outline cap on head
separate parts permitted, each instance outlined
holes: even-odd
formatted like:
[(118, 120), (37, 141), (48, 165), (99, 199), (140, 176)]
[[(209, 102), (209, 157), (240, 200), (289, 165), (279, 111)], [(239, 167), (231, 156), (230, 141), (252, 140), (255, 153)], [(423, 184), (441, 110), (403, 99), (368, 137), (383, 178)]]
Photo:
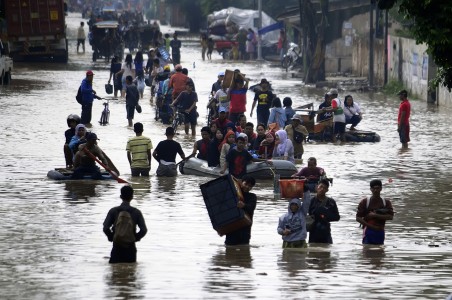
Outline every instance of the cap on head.
[(175, 70), (180, 71), (182, 70), (182, 65), (181, 64), (177, 64), (175, 67)]
[(170, 66), (169, 65), (165, 65), (163, 69), (165, 70), (163, 71), (170, 71)]
[(93, 76), (94, 74), (92, 70), (88, 70), (86, 73), (86, 76)]
[(292, 118), (292, 120), (298, 120), (301, 124), (303, 121), (302, 116), (300, 115), (295, 114)]
[(264, 84), (268, 84), (270, 83), (266, 80), (268, 79), (262, 78), (264, 79), (261, 79), (260, 85)]
[(92, 140), (100, 140), (98, 139), (96, 134), (92, 132), (88, 132), (85, 136), (85, 138), (87, 141)]
[(134, 124), (134, 132), (138, 133), (142, 133), (143, 131), (143, 124), (139, 122), (138, 122)]
[(327, 94), (328, 95), (338, 95), (338, 90), (333, 88), (329, 90)]
[(226, 108), (224, 107), (219, 107), (219, 113), (223, 113), (221, 112), (225, 113), (226, 112)]
[(170, 127), (167, 127), (166, 130), (165, 135), (168, 136), (174, 136), (175, 133), (174, 128)]
[(408, 94), (406, 90), (402, 90), (398, 92), (397, 95), (398, 95), (401, 96), (399, 95), (407, 96)]
[(221, 76), (225, 76), (225, 72), (221, 71), (223, 72), (219, 72), (218, 74), (219, 78)]

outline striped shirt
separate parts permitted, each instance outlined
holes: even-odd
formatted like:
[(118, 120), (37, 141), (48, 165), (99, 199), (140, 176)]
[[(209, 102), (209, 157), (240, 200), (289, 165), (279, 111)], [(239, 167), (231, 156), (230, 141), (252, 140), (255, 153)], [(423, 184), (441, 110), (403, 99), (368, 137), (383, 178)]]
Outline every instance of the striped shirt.
[(150, 139), (144, 136), (136, 136), (129, 139), (127, 143), (126, 149), (131, 155), (132, 159), (131, 168), (149, 168), (148, 152), (153, 148), (152, 143)]

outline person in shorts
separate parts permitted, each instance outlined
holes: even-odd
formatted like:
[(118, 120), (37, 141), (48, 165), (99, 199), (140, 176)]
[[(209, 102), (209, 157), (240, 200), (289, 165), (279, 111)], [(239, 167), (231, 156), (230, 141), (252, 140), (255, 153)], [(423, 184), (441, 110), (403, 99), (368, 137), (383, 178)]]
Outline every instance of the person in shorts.
[(410, 142), (410, 126), (409, 121), (411, 109), (410, 103), (407, 97), (407, 90), (403, 90), (398, 93), (401, 101), (398, 114), (398, 131), (400, 140), (403, 149), (408, 149), (408, 142)]
[(382, 184), (381, 180), (372, 180), (370, 183), (370, 189), (373, 195), (369, 198), (365, 198), (361, 200), (358, 206), (355, 220), (363, 226), (363, 237), (362, 242), (363, 244), (382, 245), (384, 244), (385, 236), (385, 224), (387, 220), (393, 220), (394, 213), (391, 201), (383, 198), (380, 195), (382, 188)]

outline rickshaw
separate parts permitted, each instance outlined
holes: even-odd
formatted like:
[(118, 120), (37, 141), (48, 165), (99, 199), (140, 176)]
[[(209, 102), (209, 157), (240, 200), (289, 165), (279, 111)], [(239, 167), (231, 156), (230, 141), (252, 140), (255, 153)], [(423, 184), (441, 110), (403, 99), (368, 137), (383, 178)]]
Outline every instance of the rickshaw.
[(119, 25), (117, 21), (101, 21), (94, 24), (91, 28), (89, 35), (89, 42), (93, 50), (93, 54), (92, 59), (94, 63), (100, 58), (105, 58), (106, 61), (109, 61), (111, 57), (116, 56), (122, 58), (124, 54), (124, 47), (121, 35), (119, 31)]

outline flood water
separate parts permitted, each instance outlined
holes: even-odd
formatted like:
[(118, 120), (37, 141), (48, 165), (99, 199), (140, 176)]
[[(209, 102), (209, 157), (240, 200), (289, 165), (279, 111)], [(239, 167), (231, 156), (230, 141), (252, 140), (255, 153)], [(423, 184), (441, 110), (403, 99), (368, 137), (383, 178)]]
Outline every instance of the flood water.
[[(102, 61), (92, 63), (89, 44), (85, 54), (77, 55), (73, 38), (70, 43), (70, 60), (67, 65), (16, 63), (11, 87), (0, 87), (0, 118), (4, 134), (0, 140), (0, 220), (0, 290), (2, 299), (236, 299), (244, 298), (270, 299), (325, 299), (333, 297), (344, 299), (445, 299), (452, 291), (451, 180), (452, 170), (450, 124), (451, 109), (427, 105), (424, 101), (412, 100), (412, 141), (407, 151), (402, 151), (398, 140), (396, 119), (399, 102), (396, 96), (387, 97), (381, 94), (352, 94), (366, 112), (359, 128), (378, 132), (382, 138), (380, 143), (349, 143), (345, 144), (311, 143), (305, 146), (305, 158), (315, 156), (334, 182), (328, 193), (338, 204), (342, 220), (332, 224), (333, 246), (312, 245), (304, 250), (283, 251), (281, 238), (276, 232), (278, 217), (287, 210), (287, 200), (273, 200), (272, 181), (259, 181), (254, 190), (258, 197), (250, 247), (226, 247), (212, 227), (198, 186), (210, 178), (180, 175), (176, 178), (157, 178), (154, 174), (148, 179), (131, 178), (125, 150), (127, 139), (135, 134), (127, 125), (124, 100), (115, 100), (105, 95), (104, 86), (108, 79), (109, 65)], [(67, 115), (80, 112), (80, 106), (75, 100), (76, 91), (87, 69), (94, 69), (94, 86), (99, 95), (110, 98), (110, 124), (104, 127), (97, 124), (103, 108), (101, 100), (93, 106), (93, 130), (100, 137), (99, 145), (109, 156), (121, 172), (121, 177), (131, 182), (135, 190), (133, 204), (142, 211), (148, 226), (148, 233), (138, 245), (138, 263), (132, 264), (108, 265), (111, 246), (102, 231), (102, 223), (109, 209), (120, 204), (119, 191), (122, 185), (114, 181), (96, 182), (57, 182), (46, 178), (46, 173), (53, 168), (64, 166), (63, 146)], [(291, 96), (296, 106), (312, 102), (319, 106), (323, 91), (304, 87), (285, 72), (269, 63), (233, 63), (224, 61), (215, 52), (212, 61), (202, 62), (199, 44), (185, 41), (182, 50), (182, 62), (195, 82), (199, 98), (199, 114), (198, 131), (205, 123), (206, 105), (211, 86), (220, 70), (238, 68), (257, 83), (264, 77), (270, 81), (279, 97)], [(378, 178), (384, 182), (383, 195), (392, 201), (396, 214), (392, 222), (387, 222), (386, 246), (365, 248), (361, 244), (361, 230), (355, 220), (356, 207), (361, 198), (370, 195), (369, 180)], [(142, 100), (143, 114), (135, 114), (135, 120), (144, 123), (144, 135), (151, 137), (154, 147), (163, 139), (165, 126), (154, 121), (154, 108), (148, 101), (150, 92), (148, 87)], [(186, 154), (190, 153), (195, 139), (184, 134), (177, 136)], [(67, 25), (73, 37), (81, 19), (79, 15), (70, 15)], [(251, 107), (252, 93), (248, 94), (248, 113)], [(151, 173), (155, 174), (157, 164), (153, 160)]]

